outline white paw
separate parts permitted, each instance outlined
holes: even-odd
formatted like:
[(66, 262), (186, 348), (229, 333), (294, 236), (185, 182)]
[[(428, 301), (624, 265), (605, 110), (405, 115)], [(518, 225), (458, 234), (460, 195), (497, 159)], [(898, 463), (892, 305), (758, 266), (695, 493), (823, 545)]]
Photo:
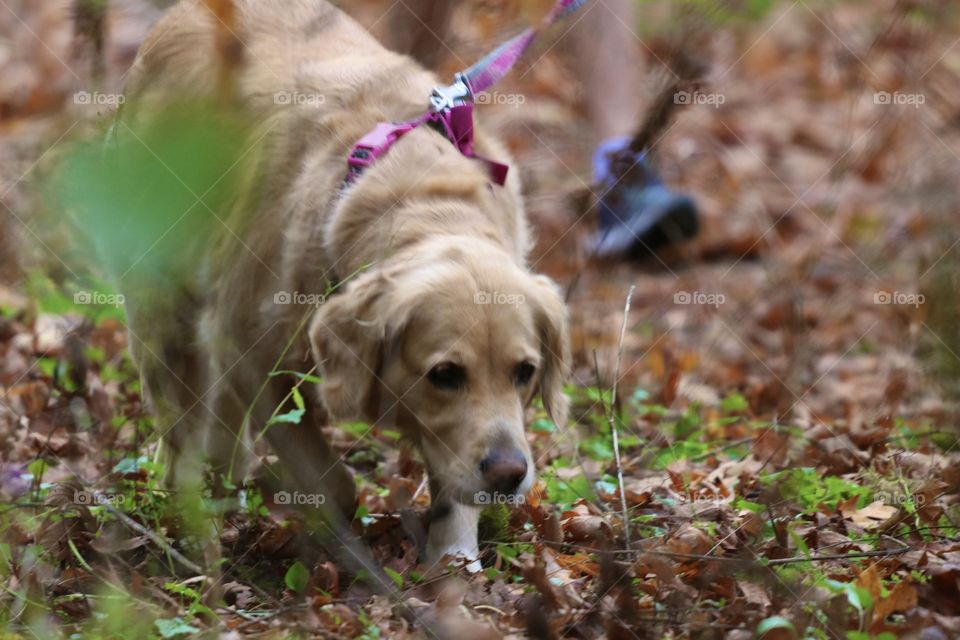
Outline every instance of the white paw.
[(432, 564), (440, 563), (444, 557), (453, 558), (456, 560), (455, 564), (459, 566), (460, 564), (465, 562), (465, 568), (471, 573), (476, 573), (482, 571), (482, 566), (479, 560), (479, 549), (468, 549), (458, 546), (452, 546), (436, 553), (428, 553), (428, 557)]

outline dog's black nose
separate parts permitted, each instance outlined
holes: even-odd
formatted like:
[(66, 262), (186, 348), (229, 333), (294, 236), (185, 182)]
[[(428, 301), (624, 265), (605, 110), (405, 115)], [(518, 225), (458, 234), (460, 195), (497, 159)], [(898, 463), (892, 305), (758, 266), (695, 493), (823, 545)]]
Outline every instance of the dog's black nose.
[(523, 481), (527, 473), (528, 465), (525, 455), (517, 449), (494, 450), (480, 462), (480, 470), (484, 479), (491, 491), (507, 494), (513, 494)]

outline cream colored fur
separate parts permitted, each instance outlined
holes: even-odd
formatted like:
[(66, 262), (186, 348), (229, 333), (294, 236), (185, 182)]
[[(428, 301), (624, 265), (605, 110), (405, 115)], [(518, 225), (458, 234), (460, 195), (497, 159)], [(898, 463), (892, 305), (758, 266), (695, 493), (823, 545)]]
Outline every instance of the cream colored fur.
[[(418, 445), (428, 470), (437, 516), (428, 536), (428, 558), (437, 560), (447, 553), (477, 558), (475, 493), (485, 490), (478, 463), (497, 441), (521, 449), (530, 463), (522, 491), (532, 483), (533, 463), (524, 433), (524, 410), (538, 393), (558, 424), (567, 419), (563, 387), (568, 357), (565, 307), (549, 279), (529, 273), (526, 262), (529, 238), (515, 165), (505, 187), (490, 186), (482, 164), (465, 158), (442, 136), (424, 126), (409, 134), (343, 195), (340, 190), (350, 147), (378, 122), (411, 118), (423, 112), (431, 89), (439, 80), (407, 58), (385, 50), (354, 21), (322, 0), (236, 0), (239, 21), (234, 30), (245, 48), (229, 97), (255, 119), (256, 127), (233, 178), (242, 176), (236, 197), (217, 214), (225, 223), (198, 258), (196, 278), (166, 290), (128, 294), (136, 355), (155, 406), (171, 452), (169, 473), (181, 483), (196, 478), (200, 468), (192, 451), (203, 451), (213, 468), (240, 474), (244, 467), (230, 456), (248, 451), (250, 429), (259, 431), (289, 390), (291, 379), (274, 378), (257, 394), (290, 338), (296, 336), (280, 368), (304, 371), (316, 365), (323, 380), (302, 424), (271, 427), (266, 436), (298, 489), (328, 491), (344, 512), (353, 512), (353, 478), (333, 456), (320, 429), (330, 420), (364, 420), (398, 428)], [(215, 97), (221, 75), (215, 48), (216, 20), (199, 0), (186, 0), (172, 9), (151, 31), (131, 72), (117, 135), (128, 135), (171, 101)], [(435, 388), (426, 377), (432, 366), (451, 361), (467, 370), (468, 384), (459, 392)], [(274, 303), (278, 292), (323, 294), (331, 284), (354, 276), (319, 308)], [(504, 162), (511, 161), (502, 144), (478, 127), (477, 153)], [(537, 367), (530, 385), (516, 385), (515, 368), (526, 360)], [(305, 317), (307, 331), (295, 333)]]

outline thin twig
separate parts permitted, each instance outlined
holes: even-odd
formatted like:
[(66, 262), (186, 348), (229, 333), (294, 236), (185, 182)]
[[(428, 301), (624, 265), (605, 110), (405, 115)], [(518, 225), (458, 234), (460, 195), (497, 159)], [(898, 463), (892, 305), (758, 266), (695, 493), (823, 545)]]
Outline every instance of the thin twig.
[(769, 560), (768, 565), (779, 565), (803, 562), (814, 562), (863, 558), (874, 557), (885, 557), (903, 554), (912, 550), (911, 546), (904, 546), (897, 549), (856, 552), (845, 554), (830, 554), (806, 557), (800, 556)]
[[(683, 560), (694, 560), (745, 563), (755, 561), (749, 557), (741, 557), (719, 556), (657, 550), (631, 549), (601, 549), (584, 545), (580, 545), (563, 542), (562, 546), (598, 555), (633, 555), (637, 556), (648, 555)], [(900, 555), (909, 551), (913, 548), (905, 545), (895, 549), (854, 552), (843, 554), (829, 554), (809, 556), (796, 556), (769, 560), (768, 564), (772, 565), (854, 559), (869, 557), (884, 557)], [(617, 564), (625, 566), (632, 566), (633, 560), (616, 560)], [(507, 542), (498, 544), (509, 545), (515, 545), (526, 544), (522, 542), (512, 543)]]
[(618, 432), (616, 421), (617, 394), (626, 330), (632, 298), (636, 287), (632, 284), (628, 291), (624, 308), (624, 315), (619, 338), (616, 365), (611, 395), (611, 403), (608, 419), (612, 433), (614, 453), (616, 464), (617, 478), (623, 519), (624, 535), (626, 545), (628, 549), (631, 543), (628, 510), (626, 502)]
[(425, 474), (424, 477), (413, 495), (411, 499), (411, 504), (414, 504), (416, 501), (426, 488), (428, 480), (427, 476)]
[(736, 447), (751, 443), (753, 440), (753, 436), (731, 441), (718, 448), (713, 449), (700, 455), (692, 457), (688, 459), (691, 462), (697, 462), (708, 459), (708, 458)]
[(179, 563), (185, 568), (197, 575), (205, 575), (204, 570), (184, 556), (170, 545), (167, 541), (151, 530), (145, 527), (119, 510), (115, 507), (104, 500), (101, 505), (110, 513), (131, 529), (144, 536), (163, 550), (168, 555)]
[[(888, 557), (903, 554), (913, 549), (909, 546), (904, 546), (896, 549), (855, 552), (844, 554), (832, 554), (808, 556), (796, 556), (785, 558), (771, 559), (766, 562), (768, 566), (791, 564), (805, 562), (821, 562), (826, 561), (855, 559), (873, 557)], [(732, 557), (661, 551), (649, 551), (641, 553), (684, 560), (718, 561), (725, 562), (750, 562), (749, 558)]]

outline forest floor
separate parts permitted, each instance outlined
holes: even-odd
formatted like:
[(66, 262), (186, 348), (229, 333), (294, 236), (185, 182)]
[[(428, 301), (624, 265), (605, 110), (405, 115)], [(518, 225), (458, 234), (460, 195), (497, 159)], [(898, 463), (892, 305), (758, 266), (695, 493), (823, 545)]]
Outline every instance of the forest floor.
[[(960, 339), (956, 293), (960, 148), (960, 15), (946, 3), (778, 2), (758, 16), (718, 18), (698, 44), (712, 64), (695, 104), (681, 110), (655, 146), (655, 161), (669, 184), (694, 195), (703, 213), (703, 230), (695, 242), (640, 261), (600, 263), (585, 248), (594, 225), (574, 207), (590, 184), (588, 126), (578, 106), (578, 86), (562, 42), (547, 42), (497, 91), (516, 98), (481, 107), (481, 118), (502, 132), (519, 161), (538, 242), (531, 263), (569, 290), (574, 358), (571, 424), (555, 426), (542, 411), (533, 412), (529, 436), (537, 460), (539, 483), (522, 506), (491, 508), (482, 526), (484, 572), (425, 574), (404, 519), (429, 505), (421, 464), (396, 445), (389, 429), (338, 428), (333, 445), (356, 473), (361, 499), (353, 530), (393, 580), (393, 596), (377, 594), (329, 555), (305, 563), (296, 552), (302, 528), (290, 513), (254, 495), (223, 523), (225, 600), (211, 605), (202, 596), (209, 579), (178, 561), (180, 522), (158, 487), (157, 445), (127, 350), (123, 311), (109, 299), (89, 305), (82, 292), (104, 287), (71, 247), (71, 231), (40, 196), (42, 178), (68, 140), (91, 135), (111, 116), (108, 107), (75, 103), (90, 72), (75, 44), (65, 2), (0, 1), (0, 556), (0, 638), (180, 638), (209, 632), (231, 637), (498, 637), (947, 639), (960, 637), (960, 454), (955, 405)], [(438, 66), (448, 75), (504, 37), (494, 25), (523, 24), (514, 2), (465, 2), (455, 16), (450, 53)], [(105, 95), (116, 90), (157, 10), (136, 0), (123, 0), (110, 9)], [(638, 29), (653, 94), (677, 35), (659, 4), (649, 3), (651, 21)], [(350, 6), (362, 22), (384, 32), (399, 5), (365, 0)]]

